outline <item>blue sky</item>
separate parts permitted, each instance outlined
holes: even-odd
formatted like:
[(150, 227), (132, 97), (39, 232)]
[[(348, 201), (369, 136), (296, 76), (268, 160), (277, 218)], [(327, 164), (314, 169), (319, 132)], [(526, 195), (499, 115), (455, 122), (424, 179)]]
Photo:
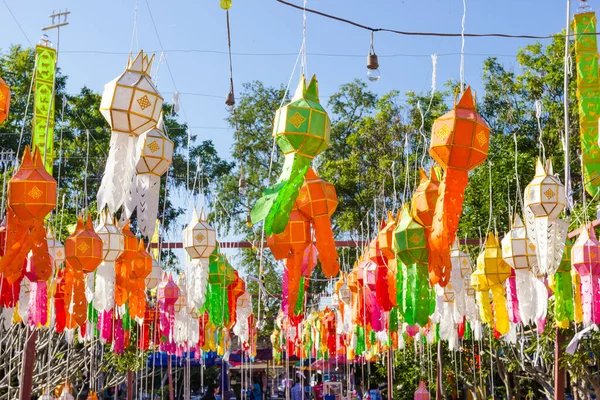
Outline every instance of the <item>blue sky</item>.
[[(182, 94), (181, 101), (189, 124), (200, 139), (213, 139), (222, 157), (228, 157), (233, 135), (224, 121), (226, 114), (223, 99), (228, 90), (228, 74), (225, 14), (217, 0), (188, 0), (164, 1), (148, 0), (163, 44), (176, 87)], [(75, 93), (84, 85), (98, 91), (123, 70), (131, 45), (134, 11), (137, 5), (137, 37), (132, 50), (160, 51), (160, 45), (153, 28), (145, 0), (112, 0), (94, 1), (68, 0), (3, 0), (9, 6), (31, 42), (36, 43), (41, 35), (40, 29), (50, 23), (48, 16), (53, 10), (68, 8), (70, 25), (61, 31), (59, 65), (69, 77), (68, 90)], [(270, 86), (288, 82), (302, 39), (302, 13), (272, 0), (233, 0), (231, 17), (236, 89), (244, 82), (259, 79)], [(380, 58), (382, 80), (369, 85), (374, 92), (384, 93), (392, 89), (426, 91), (431, 87), (431, 54), (438, 53), (438, 87), (451, 78), (459, 78), (460, 38), (410, 37), (378, 32), (375, 36), (375, 49)], [(308, 0), (307, 6), (373, 26), (386, 27), (410, 31), (461, 32), (462, 0), (368, 0)], [(369, 45), (369, 32), (308, 13), (307, 28), (308, 74), (317, 73), (324, 102), (342, 84), (357, 78), (365, 79), (365, 59)], [(565, 2), (556, 0), (467, 0), (466, 31), (476, 33), (493, 32), (538, 34), (543, 35), (559, 31), (565, 24)], [(482, 61), (488, 55), (497, 55), (510, 68), (517, 68), (514, 56), (518, 49), (531, 41), (518, 39), (466, 38), (465, 79), (477, 88), (480, 80)], [(0, 48), (5, 49), (12, 44), (29, 44), (4, 5), (0, 3)], [(169, 101), (175, 88), (166, 64), (161, 63), (158, 72), (158, 88)], [(296, 72), (292, 85), (298, 81)], [(54, 31), (50, 39), (57, 39)]]

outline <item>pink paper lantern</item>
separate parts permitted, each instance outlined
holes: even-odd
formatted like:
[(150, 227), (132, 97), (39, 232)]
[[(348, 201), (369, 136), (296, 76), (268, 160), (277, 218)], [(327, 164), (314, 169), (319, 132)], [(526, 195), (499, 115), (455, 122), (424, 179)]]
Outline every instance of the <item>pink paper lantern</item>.
[(600, 286), (599, 282), (600, 268), (600, 243), (597, 239), (594, 230), (592, 226), (582, 227), (580, 235), (572, 248), (571, 258), (573, 266), (579, 274), (581, 278), (581, 290), (584, 321), (587, 325), (591, 322), (596, 324), (600, 323)]
[(415, 391), (414, 396), (414, 400), (430, 400), (430, 395), (426, 387), (426, 386), (425, 382), (421, 381), (420, 381), (418, 389)]

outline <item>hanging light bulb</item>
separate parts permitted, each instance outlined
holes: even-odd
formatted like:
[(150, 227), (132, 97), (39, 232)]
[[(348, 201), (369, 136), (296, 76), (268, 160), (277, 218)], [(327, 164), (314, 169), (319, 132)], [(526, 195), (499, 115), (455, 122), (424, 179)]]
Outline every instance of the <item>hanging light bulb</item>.
[(369, 81), (374, 82), (379, 81), (380, 77), (378, 58), (376, 54), (375, 55), (373, 40), (374, 42), (374, 32), (371, 32), (371, 38), (370, 49), (369, 53), (367, 57), (367, 77)]
[(226, 105), (226, 109), (228, 112), (232, 112), (235, 104), (235, 98), (232, 88), (228, 94), (227, 94), (225, 103)]

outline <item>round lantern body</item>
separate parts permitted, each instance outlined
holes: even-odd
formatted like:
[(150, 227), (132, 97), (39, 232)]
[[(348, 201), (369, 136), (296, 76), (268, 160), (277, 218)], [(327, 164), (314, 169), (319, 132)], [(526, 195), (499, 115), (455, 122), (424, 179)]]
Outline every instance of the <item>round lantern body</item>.
[(452, 269), (459, 269), (462, 277), (464, 278), (472, 273), (472, 265), (471, 260), (468, 254), (460, 250), (459, 245), (459, 241), (457, 237), (451, 250), (451, 257)]
[(511, 229), (502, 240), (502, 253), (504, 261), (516, 270), (530, 270), (537, 265), (536, 248), (533, 242), (528, 238), (526, 228), (518, 214), (515, 214), (514, 221)]
[(157, 124), (162, 110), (163, 100), (151, 80), (150, 74), (154, 56), (150, 58), (141, 51), (134, 60), (129, 60), (126, 71), (118, 77), (105, 85), (100, 106), (100, 111), (110, 125), (113, 131), (128, 133), (139, 135), (151, 128)]
[(96, 232), (101, 239), (103, 244), (103, 255), (102, 257), (104, 261), (115, 262), (124, 250), (124, 236), (115, 224), (113, 219), (107, 210), (100, 213), (100, 220)]
[(149, 174), (160, 177), (166, 173), (171, 166), (174, 148), (174, 144), (161, 129), (154, 127), (141, 134), (137, 141), (136, 156), (137, 161), (136, 170), (137, 174)]
[(46, 239), (48, 246), (49, 255), (53, 262), (54, 269), (59, 268), (61, 264), (65, 261), (65, 249), (63, 244), (55, 238), (54, 233), (51, 228), (48, 228), (47, 233)]
[(134, 280), (140, 280), (144, 279), (149, 276), (152, 271), (153, 265), (153, 260), (150, 254), (146, 251), (145, 246), (143, 239), (139, 240), (138, 250), (136, 256), (133, 260), (131, 265), (130, 278)]
[(348, 286), (347, 285), (345, 281), (339, 291), (339, 297), (342, 302), (347, 305), (351, 303), (352, 299), (352, 293)]
[(488, 153), (490, 129), (476, 111), (470, 87), (468, 87), (454, 109), (435, 120), (432, 130), (430, 153), (433, 159), (445, 169), (451, 168), (468, 171), (480, 165), (486, 158)]
[(157, 295), (158, 299), (164, 301), (165, 305), (174, 305), (179, 297), (179, 288), (173, 280), (171, 275), (165, 274), (162, 281), (158, 286), (158, 291)]
[(579, 237), (573, 245), (571, 252), (571, 256), (572, 264), (575, 269), (581, 276), (596, 275), (600, 275), (600, 242), (597, 240), (596, 235), (592, 226), (583, 226)]
[(553, 170), (550, 158), (544, 167), (541, 161), (538, 158), (536, 166), (536, 172), (534, 178), (525, 189), (525, 193), (524, 206), (532, 211), (535, 217), (543, 217), (556, 218), (561, 213), (565, 206), (566, 202), (564, 186), (557, 177), (553, 175)]
[(397, 225), (395, 219), (391, 213), (388, 213), (388, 220), (387, 222), (378, 233), (377, 242), (378, 242), (379, 250), (383, 256), (385, 256), (388, 260), (395, 259), (395, 252), (393, 247), (393, 243), (394, 231)]
[(296, 207), (305, 217), (309, 219), (321, 216), (332, 216), (338, 204), (337, 194), (334, 185), (331, 184), (319, 177), (313, 169), (310, 167), (305, 177), (303, 186), (300, 188), (298, 196), (296, 200)]
[(490, 232), (486, 241), (484, 250), (479, 254), (477, 261), (477, 269), (472, 275), (472, 285), (477, 290), (486, 290), (496, 285), (500, 285), (510, 277), (511, 273), (511, 267), (506, 263), (502, 257), (502, 252), (497, 239), (493, 232)]
[(18, 218), (24, 220), (39, 219), (43, 218), (54, 209), (56, 202), (56, 181), (45, 169), (39, 153), (36, 149), (32, 155), (28, 145), (24, 151), (22, 162), (19, 169), (8, 183), (8, 205)]
[(299, 85), (291, 102), (278, 110), (275, 117), (273, 135), (284, 154), (293, 153), (312, 159), (329, 147), (330, 131), (330, 121), (326, 112), (319, 102), (318, 89), (318, 84), (314, 75), (308, 87), (304, 86), (306, 82), (304, 75), (302, 75)]
[(407, 206), (404, 206), (402, 211), (401, 218), (394, 232), (394, 247), (398, 257), (404, 264), (409, 265), (416, 263), (427, 263), (428, 254), (427, 243), (425, 233), (425, 228), (420, 224), (411, 216)]
[(290, 215), (290, 219), (285, 229), (282, 233), (269, 235), (267, 238), (267, 245), (270, 249), (277, 260), (287, 259), (291, 255), (293, 251), (304, 251), (311, 241), (310, 223), (308, 221), (297, 209), (293, 209)]
[(6, 82), (0, 77), (0, 125), (7, 118), (9, 114), (10, 106), (11, 93), (10, 88)]
[(135, 235), (131, 232), (130, 227), (130, 223), (131, 222), (127, 221), (121, 230), (124, 238), (124, 248), (122, 253), (118, 256), (118, 261), (132, 261), (136, 256), (138, 248), (138, 241)]
[(226, 256), (220, 253), (217, 253), (217, 249), (215, 249), (215, 252), (211, 255), (209, 263), (209, 267), (208, 282), (211, 285), (218, 285), (225, 288), (232, 283), (235, 279), (235, 271), (227, 259)]
[(426, 386), (425, 382), (421, 381), (417, 390), (414, 394), (414, 400), (430, 400), (430, 395), (426, 387)]
[(216, 231), (207, 223), (203, 210), (200, 218), (199, 218), (195, 209), (194, 209), (191, 222), (188, 225), (183, 232), (183, 247), (192, 259), (207, 258), (213, 253), (217, 244), (216, 237)]
[(440, 184), (437, 171), (433, 167), (429, 178), (423, 169), (420, 169), (420, 183), (413, 195), (411, 206), (411, 213), (414, 219), (427, 229), (431, 228), (438, 196), (438, 189)]
[(91, 216), (88, 213), (88, 217), (85, 226), (81, 215), (78, 219), (76, 229), (72, 235), (68, 237), (65, 243), (66, 260), (74, 269), (86, 272), (93, 272), (102, 261), (103, 249), (103, 243), (101, 238), (97, 235), (92, 226)]
[(145, 284), (147, 289), (151, 290), (157, 287), (161, 280), (162, 270), (160, 266), (156, 260), (152, 259), (152, 269), (150, 275), (147, 276), (145, 280)]

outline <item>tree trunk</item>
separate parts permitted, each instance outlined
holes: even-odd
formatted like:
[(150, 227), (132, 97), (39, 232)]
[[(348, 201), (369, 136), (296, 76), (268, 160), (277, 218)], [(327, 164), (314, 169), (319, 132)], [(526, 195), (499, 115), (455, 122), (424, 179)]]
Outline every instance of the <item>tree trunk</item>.
[(32, 382), (34, 374), (34, 370), (36, 353), (36, 345), (38, 336), (38, 332), (35, 328), (29, 336), (25, 345), (25, 350), (23, 353), (23, 357), (20, 380), (19, 397), (20, 400), (30, 400), (32, 392)]
[(565, 371), (560, 361), (562, 354), (562, 347), (565, 339), (564, 336), (557, 326), (556, 331), (554, 369), (554, 375), (555, 379), (554, 386), (554, 396), (555, 400), (564, 400), (565, 386)]

